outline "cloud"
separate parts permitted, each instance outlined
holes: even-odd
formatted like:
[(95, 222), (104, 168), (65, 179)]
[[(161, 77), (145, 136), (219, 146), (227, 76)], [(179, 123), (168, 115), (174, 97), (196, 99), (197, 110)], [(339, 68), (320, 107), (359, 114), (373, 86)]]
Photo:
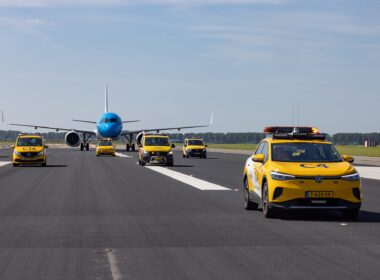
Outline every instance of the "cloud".
[(0, 17), (0, 26), (5, 26), (19, 29), (23, 29), (32, 28), (34, 27), (46, 25), (47, 23), (45, 20), (39, 19), (38, 18), (30, 19), (13, 18), (9, 17)]
[(141, 5), (174, 6), (201, 6), (224, 5), (241, 5), (264, 4), (279, 4), (284, 2), (286, 0), (0, 0), (0, 7), (51, 7), (74, 6), (111, 6), (134, 5)]

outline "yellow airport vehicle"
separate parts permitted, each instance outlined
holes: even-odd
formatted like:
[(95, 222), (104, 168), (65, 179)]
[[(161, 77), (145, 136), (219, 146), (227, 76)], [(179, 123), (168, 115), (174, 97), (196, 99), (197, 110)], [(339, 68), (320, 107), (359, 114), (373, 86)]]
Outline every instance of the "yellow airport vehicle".
[(258, 146), (253, 156), (247, 160), (244, 171), (244, 192), (245, 208), (249, 210), (262, 206), (264, 216), (268, 218), (275, 218), (282, 210), (303, 209), (338, 210), (342, 212), (344, 219), (355, 219), (358, 215), (362, 202), (362, 193), (360, 177), (352, 164), (355, 159), (345, 155), (341, 156), (331, 143), (326, 140), (326, 135), (320, 133), (316, 128), (304, 127), (267, 127), (264, 131), (268, 135)]
[(48, 146), (43, 142), (45, 142), (42, 136), (38, 134), (21, 134), (17, 137), (15, 145), (11, 145), (14, 150), (13, 155), (13, 166), (16, 167), (20, 165), (40, 164), (41, 166), (45, 167), (47, 163), (47, 156), (45, 150)]
[(201, 138), (187, 138), (184, 140), (183, 149), (183, 158), (196, 157), (207, 159), (207, 152), (206, 150), (207, 146)]
[(173, 166), (174, 162), (173, 153), (172, 149), (175, 148), (175, 145), (170, 143), (169, 136), (162, 134), (143, 134), (139, 143), (138, 142), (139, 148), (139, 164), (144, 167), (148, 163), (155, 164), (159, 164), (169, 166)]
[(116, 150), (116, 148), (114, 144), (113, 143), (112, 139), (101, 139), (96, 146), (96, 156), (105, 155), (110, 155), (115, 156)]

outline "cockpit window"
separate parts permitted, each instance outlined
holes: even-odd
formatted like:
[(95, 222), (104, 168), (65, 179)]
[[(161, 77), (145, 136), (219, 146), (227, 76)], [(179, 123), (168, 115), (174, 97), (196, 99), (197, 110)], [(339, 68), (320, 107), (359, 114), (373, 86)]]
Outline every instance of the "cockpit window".
[(31, 146), (38, 147), (42, 146), (42, 138), (30, 138), (22, 137), (24, 138), (19, 138), (17, 142), (17, 146)]
[(101, 121), (101, 123), (116, 123), (120, 121), (116, 118), (103, 118)]

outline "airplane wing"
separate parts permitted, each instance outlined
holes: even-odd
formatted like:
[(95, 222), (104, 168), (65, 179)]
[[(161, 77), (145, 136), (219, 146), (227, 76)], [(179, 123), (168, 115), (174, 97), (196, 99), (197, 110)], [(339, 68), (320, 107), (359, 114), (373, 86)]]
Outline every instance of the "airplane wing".
[(96, 124), (96, 121), (92, 121), (82, 120), (73, 119), (72, 121), (77, 122), (87, 123)]
[(42, 128), (42, 129), (55, 130), (56, 132), (63, 131), (75, 131), (79, 133), (83, 133), (91, 135), (96, 135), (94, 131), (84, 130), (72, 129), (64, 128), (52, 127), (36, 125), (22, 124), (9, 123), (8, 125), (15, 126), (30, 127), (35, 129)]
[(183, 129), (199, 128), (208, 127), (212, 125), (213, 123), (213, 115), (212, 113), (210, 123), (206, 125), (200, 125), (186, 126), (176, 127), (158, 128), (147, 129), (133, 130), (129, 130), (123, 131), (121, 135), (124, 136), (133, 134), (137, 134), (143, 132), (155, 132), (159, 133), (161, 131), (177, 130), (179, 131)]

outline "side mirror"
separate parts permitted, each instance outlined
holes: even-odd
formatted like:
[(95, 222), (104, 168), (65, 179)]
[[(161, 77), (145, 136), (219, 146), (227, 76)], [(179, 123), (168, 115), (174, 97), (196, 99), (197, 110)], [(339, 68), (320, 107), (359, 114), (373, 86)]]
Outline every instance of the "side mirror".
[(206, 147), (208, 147), (207, 143), (205, 146)]
[(265, 155), (263, 154), (257, 154), (253, 156), (252, 155), (252, 160), (255, 162), (259, 162), (263, 163), (265, 160)]
[(15, 145), (11, 145), (11, 148), (14, 149), (15, 147)]
[(174, 148), (176, 147), (175, 144), (172, 144), (171, 147)]
[(44, 148), (49, 148), (49, 146), (48, 145), (44, 145)]
[(354, 161), (354, 158), (352, 156), (344, 155), (342, 157), (344, 161), (351, 163), (355, 162)]

